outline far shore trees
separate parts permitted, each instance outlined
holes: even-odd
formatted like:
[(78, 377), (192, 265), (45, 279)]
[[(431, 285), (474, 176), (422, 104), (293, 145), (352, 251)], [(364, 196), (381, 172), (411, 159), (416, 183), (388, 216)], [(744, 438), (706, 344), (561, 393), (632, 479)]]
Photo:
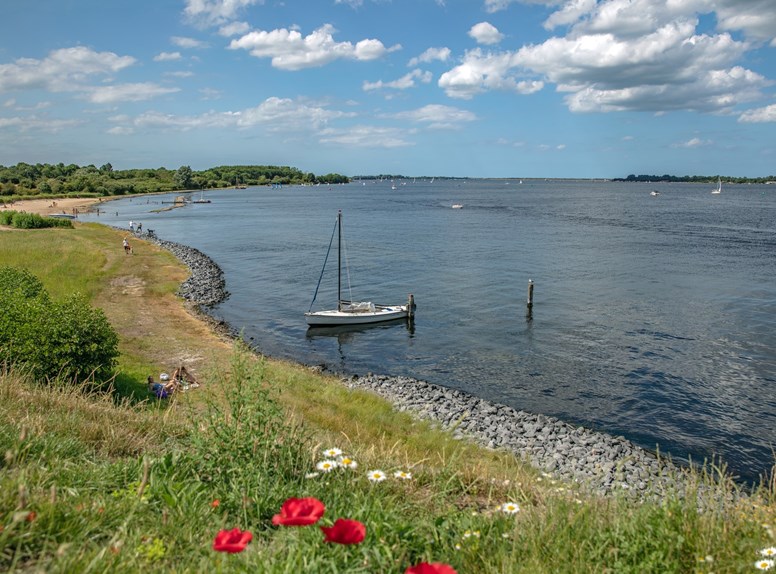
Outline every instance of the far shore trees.
[(349, 177), (334, 173), (320, 176), (288, 166), (249, 165), (219, 166), (197, 172), (187, 165), (172, 170), (165, 168), (116, 170), (111, 163), (106, 163), (98, 168), (93, 165), (84, 166), (59, 164), (30, 164), (22, 162), (14, 166), (0, 166), (0, 201), (36, 197), (53, 198), (66, 195), (101, 197), (120, 195), (165, 192), (192, 189), (230, 188), (235, 186), (336, 184), (349, 182)]

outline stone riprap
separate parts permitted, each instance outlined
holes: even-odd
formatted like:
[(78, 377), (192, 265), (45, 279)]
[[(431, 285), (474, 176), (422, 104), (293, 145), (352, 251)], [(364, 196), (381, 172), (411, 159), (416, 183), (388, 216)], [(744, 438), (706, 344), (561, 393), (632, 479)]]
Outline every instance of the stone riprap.
[(435, 421), (459, 438), (467, 438), (489, 448), (509, 450), (537, 468), (561, 479), (573, 481), (594, 492), (604, 494), (620, 491), (644, 497), (682, 490), (681, 468), (641, 448), (622, 437), (614, 437), (608, 434), (569, 424), (552, 417), (519, 411), (507, 406), (491, 403), (464, 392), (406, 377), (394, 377), (369, 374), (361, 377), (353, 375), (342, 380), (347, 386), (371, 391), (390, 401), (398, 411), (408, 411), (421, 418)]
[(143, 233), (136, 236), (155, 244), (169, 251), (190, 269), (192, 275), (180, 285), (179, 295), (193, 304), (206, 307), (211, 307), (226, 299), (229, 294), (225, 287), (225, 281), (223, 271), (215, 262), (202, 252), (194, 248), (177, 243), (160, 239), (153, 234)]

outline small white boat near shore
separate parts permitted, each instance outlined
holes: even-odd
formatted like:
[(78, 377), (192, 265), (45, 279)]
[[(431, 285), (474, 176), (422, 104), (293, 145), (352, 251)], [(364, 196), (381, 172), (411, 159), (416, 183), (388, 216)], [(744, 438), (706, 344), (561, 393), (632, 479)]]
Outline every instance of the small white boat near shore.
[(463, 208), (463, 204), (453, 204), (451, 207), (454, 209), (461, 209)]
[[(338, 237), (338, 286), (337, 290), (338, 300), (336, 309), (312, 311), (323, 274), (323, 269), (309, 310), (305, 315), (305, 320), (310, 327), (323, 326), (360, 325), (412, 318), (415, 306), (413, 297), (410, 293), (407, 305), (382, 305), (369, 302), (357, 302), (350, 300), (343, 300), (341, 294), (342, 272), (342, 214), (339, 210), (335, 227)], [(324, 265), (324, 271), (328, 258), (328, 252)]]

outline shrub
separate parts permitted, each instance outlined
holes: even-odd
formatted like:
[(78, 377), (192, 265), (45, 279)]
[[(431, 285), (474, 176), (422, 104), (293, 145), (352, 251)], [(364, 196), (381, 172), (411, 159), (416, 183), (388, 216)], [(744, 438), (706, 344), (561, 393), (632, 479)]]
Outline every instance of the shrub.
[(9, 210), (0, 212), (0, 224), (5, 225), (10, 225), (16, 228), (23, 229), (35, 229), (55, 227), (60, 227), (73, 228), (72, 222), (68, 219), (62, 219), (50, 217), (43, 217), (37, 214)]
[(103, 382), (110, 377), (118, 356), (118, 337), (102, 311), (91, 307), (83, 294), (73, 294), (61, 302), (51, 301), (48, 294), (38, 280), (27, 271), (15, 268), (5, 267), (0, 270), (0, 285), (6, 294), (0, 301), (0, 361), (27, 369), (37, 379), (50, 381), (59, 378), (66, 380)]

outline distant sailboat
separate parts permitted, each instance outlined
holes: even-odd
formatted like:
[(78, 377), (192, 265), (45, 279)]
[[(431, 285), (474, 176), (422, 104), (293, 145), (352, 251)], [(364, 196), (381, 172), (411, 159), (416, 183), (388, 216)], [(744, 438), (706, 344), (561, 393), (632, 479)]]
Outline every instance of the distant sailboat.
[(720, 194), (722, 190), (721, 178), (719, 176), (718, 179), (718, 184), (717, 188), (711, 191), (712, 194)]

